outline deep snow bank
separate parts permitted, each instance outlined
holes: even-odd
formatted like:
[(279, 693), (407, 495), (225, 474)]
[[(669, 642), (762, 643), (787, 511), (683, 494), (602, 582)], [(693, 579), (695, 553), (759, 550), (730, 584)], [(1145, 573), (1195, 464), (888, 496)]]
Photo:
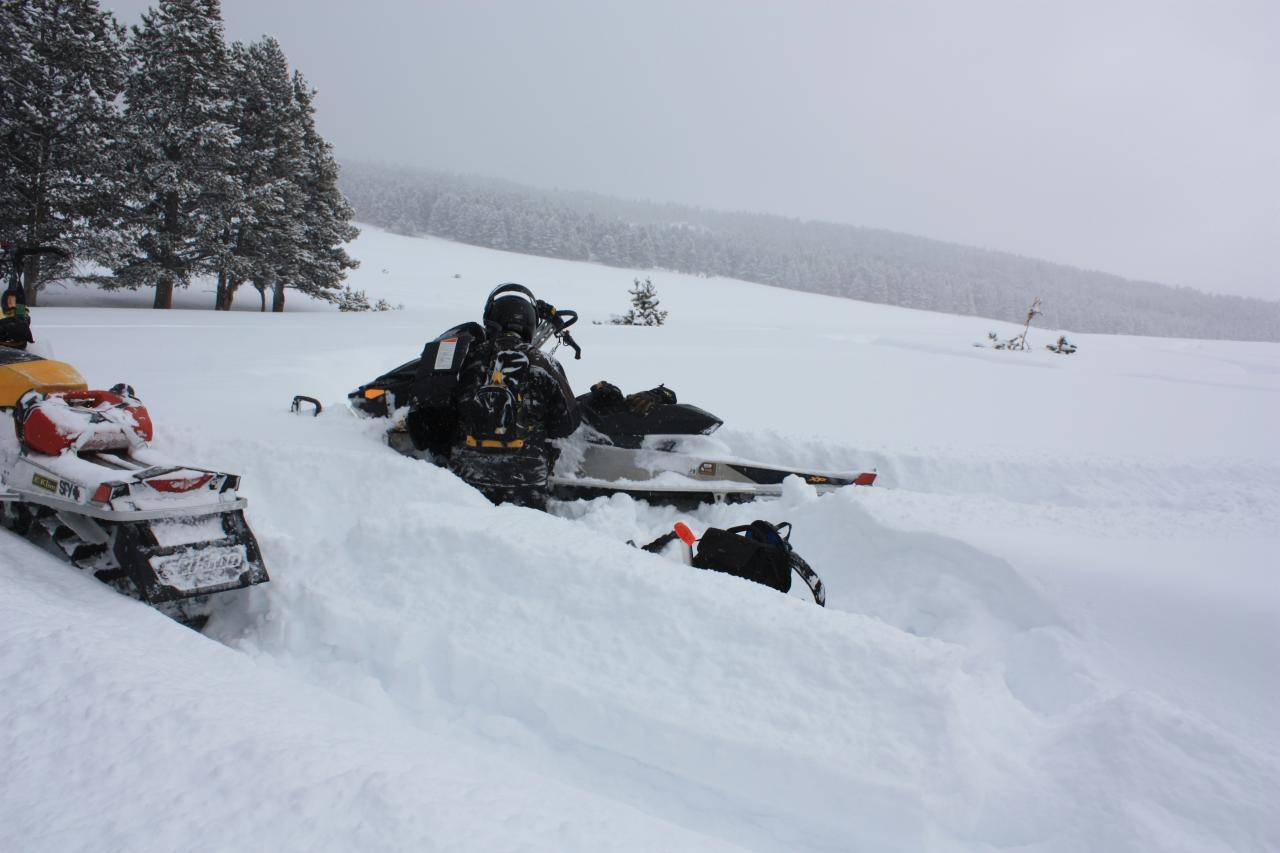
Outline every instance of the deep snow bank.
[(717, 839), (692, 835), (611, 800), (577, 790), (408, 724), (391, 710), (357, 704), (300, 682), (271, 661), (238, 655), (73, 572), (36, 550), (6, 544), (0, 556), (0, 684), (0, 716), (4, 734), (0, 744), (0, 850), (95, 850), (411, 850), (720, 849)]
[[(1280, 388), (1280, 347), (1082, 336), (1076, 357), (975, 350), (981, 322), (679, 275), (654, 279), (673, 322), (660, 330), (589, 325), (624, 307), (628, 273), (370, 232), (362, 238), (359, 286), (410, 309), (369, 316), (37, 309), (36, 333), (99, 385), (131, 381), (156, 418), (158, 442), (173, 456), (238, 472), (274, 581), (217, 617), (207, 640), (184, 631), (5, 535), (0, 547), (0, 767), (0, 849), (171, 849), (209, 840), (228, 849), (710, 849), (717, 843), (755, 849), (1269, 849), (1280, 846), (1273, 666), (1277, 654), (1274, 516), (1280, 505), (1280, 460), (1270, 432)], [(764, 517), (794, 522), (796, 546), (828, 581), (828, 610), (729, 578), (695, 572), (624, 546), (667, 530), (678, 515), (621, 498), (557, 506), (557, 518), (488, 504), (445, 472), (396, 456), (380, 443), (380, 426), (334, 409), (314, 421), (285, 414), (290, 395), (305, 391), (328, 401), (417, 352), (426, 337), (475, 313), (492, 284), (524, 280), (558, 303), (583, 310), (584, 361), (566, 363), (577, 387), (607, 376), (630, 390), (663, 381), (730, 421), (724, 435), (738, 454), (829, 467), (879, 466), (885, 486), (817, 499), (803, 487), (768, 505), (708, 508), (686, 518), (697, 528)]]
[[(1163, 832), (1194, 838), (1206, 793), (1217, 790), (1213, 836), (1236, 847), (1258, 845), (1267, 836), (1267, 791), (1278, 790), (1266, 763), (1224, 732), (1149, 695), (1111, 684), (1091, 670), (1083, 649), (1044, 595), (999, 559), (944, 536), (886, 530), (858, 506), (865, 493), (853, 490), (820, 501), (800, 487), (765, 512), (797, 523), (797, 545), (823, 570), (833, 591), (830, 613), (732, 579), (694, 572), (626, 548), (623, 538), (653, 536), (677, 516), (621, 498), (559, 507), (589, 528), (514, 508), (490, 508), (445, 473), (383, 452), (298, 449), (318, 433), (345, 448), (370, 427), (337, 412), (303, 428), (289, 421), (291, 453), (277, 453), (255, 477), (267, 505), (293, 508), (270, 520), (266, 531), (310, 529), (316, 538), (275, 543), (269, 531), (263, 545), (284, 557), (269, 591), (269, 621), (239, 638), (239, 624), (221, 633), (246, 649), (287, 661), (305, 680), (402, 709), (413, 719), (450, 718), (469, 736), (498, 739), (515, 758), (589, 788), (640, 801), (649, 812), (760, 849), (860, 845), (909, 849), (938, 844), (1044, 844), (1053, 849), (1124, 848)], [(697, 522), (725, 525), (757, 516), (760, 507), (715, 507), (698, 514)], [(712, 820), (688, 803), (704, 796), (716, 803)], [(293, 501), (290, 482), (306, 481), (312, 499)], [(1128, 780), (1098, 793), (1099, 773)], [(343, 509), (363, 506), (395, 507), (377, 514)], [(1161, 781), (1177, 769), (1178, 786)]]

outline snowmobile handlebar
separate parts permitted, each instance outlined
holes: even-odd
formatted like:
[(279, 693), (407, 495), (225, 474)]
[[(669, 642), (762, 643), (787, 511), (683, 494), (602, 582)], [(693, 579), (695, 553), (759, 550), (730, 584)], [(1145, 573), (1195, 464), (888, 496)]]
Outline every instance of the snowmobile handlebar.
[(540, 345), (553, 336), (561, 343), (569, 347), (575, 354), (575, 359), (581, 359), (582, 355), (581, 349), (568, 331), (569, 327), (576, 323), (579, 317), (577, 311), (570, 309), (557, 310), (553, 305), (542, 300), (537, 300), (535, 306), (539, 322), (538, 329), (535, 338), (535, 345)]
[(560, 333), (559, 337), (561, 341), (574, 351), (575, 356), (575, 360), (580, 360), (582, 356), (581, 348), (567, 331)]

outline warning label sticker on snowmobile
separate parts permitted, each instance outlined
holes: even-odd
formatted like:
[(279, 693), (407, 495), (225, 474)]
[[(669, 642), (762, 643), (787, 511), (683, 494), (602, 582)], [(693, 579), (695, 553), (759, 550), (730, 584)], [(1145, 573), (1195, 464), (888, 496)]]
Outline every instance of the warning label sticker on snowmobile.
[(52, 492), (56, 492), (58, 487), (58, 481), (52, 479), (37, 473), (32, 476), (32, 484), (39, 488)]
[(194, 591), (235, 581), (247, 567), (248, 556), (244, 545), (199, 548), (170, 555), (153, 556), (149, 560), (152, 570), (161, 583), (183, 591)]
[(434, 369), (439, 370), (449, 370), (452, 366), (457, 346), (458, 339), (455, 337), (440, 342), (437, 351), (436, 358), (434, 364)]

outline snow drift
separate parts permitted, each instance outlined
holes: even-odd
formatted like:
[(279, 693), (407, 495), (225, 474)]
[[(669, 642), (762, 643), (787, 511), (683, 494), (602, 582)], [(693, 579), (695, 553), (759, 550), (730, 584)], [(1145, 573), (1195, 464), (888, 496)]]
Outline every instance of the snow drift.
[[(974, 351), (974, 321), (712, 280), (655, 279), (673, 322), (656, 331), (588, 325), (625, 299), (625, 273), (368, 232), (355, 249), (366, 261), (358, 286), (410, 308), (368, 317), (316, 312), (277, 317), (41, 308), (35, 329), (99, 385), (128, 380), (147, 399), (166, 451), (238, 470), (273, 581), (223, 608), (202, 638), (11, 537), (0, 540), (0, 849), (495, 849), (1266, 850), (1280, 845), (1280, 775), (1274, 722), (1277, 594), (1271, 564), (1280, 496), (1280, 458), (1263, 425), (1280, 395), (1280, 350), (1271, 346), (1081, 336), (1073, 357)], [(489, 286), (519, 279), (583, 313), (584, 361), (567, 363), (575, 387), (603, 377), (637, 388), (665, 381), (727, 419), (723, 435), (741, 455), (828, 467), (879, 465), (885, 486), (820, 497), (794, 481), (777, 502), (678, 513), (618, 497), (558, 505), (556, 516), (489, 504), (446, 472), (398, 456), (379, 442), (380, 425), (335, 409), (308, 420), (284, 412), (293, 392), (333, 400), (477, 310)], [(695, 571), (630, 548), (686, 519), (698, 530), (759, 517), (795, 524), (794, 544), (828, 583), (828, 609), (723, 575)], [(1027, 415), (1004, 425), (990, 411), (1012, 398)]]

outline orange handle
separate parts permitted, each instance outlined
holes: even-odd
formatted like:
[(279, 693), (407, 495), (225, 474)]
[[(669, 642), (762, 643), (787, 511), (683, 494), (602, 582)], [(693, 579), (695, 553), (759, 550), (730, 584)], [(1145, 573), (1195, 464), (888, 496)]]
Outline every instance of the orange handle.
[(686, 524), (682, 522), (678, 522), (674, 525), (673, 529), (677, 536), (686, 544), (692, 547), (697, 538)]

